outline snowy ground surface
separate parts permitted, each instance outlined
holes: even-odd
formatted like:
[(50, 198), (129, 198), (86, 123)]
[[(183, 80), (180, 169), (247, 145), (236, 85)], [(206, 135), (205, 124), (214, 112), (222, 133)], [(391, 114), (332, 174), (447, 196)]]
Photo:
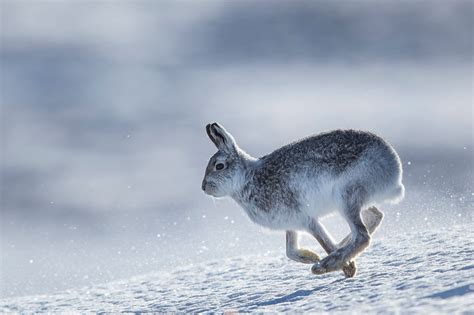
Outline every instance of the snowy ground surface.
[(166, 273), (150, 274), (126, 280), (49, 295), (40, 295), (0, 300), (0, 311), (44, 312), (69, 311), (115, 312), (122, 311), (177, 311), (190, 312), (221, 311), (260, 312), (265, 311), (360, 312), (413, 311), (423, 313), (439, 312), (448, 313), (463, 311), (474, 314), (474, 224), (468, 224), (441, 230), (413, 233), (374, 241), (371, 247), (358, 259), (359, 273), (354, 279), (344, 279), (341, 273), (334, 273), (316, 277), (309, 272), (310, 266), (291, 262), (280, 253), (258, 256), (242, 257), (198, 264)]

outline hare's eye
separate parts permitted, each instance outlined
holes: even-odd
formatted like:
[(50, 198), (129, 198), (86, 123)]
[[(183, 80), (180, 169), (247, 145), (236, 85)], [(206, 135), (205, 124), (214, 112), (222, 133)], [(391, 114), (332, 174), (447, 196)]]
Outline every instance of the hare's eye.
[(226, 166), (222, 163), (217, 163), (215, 166), (216, 170), (220, 170), (224, 169), (224, 166)]

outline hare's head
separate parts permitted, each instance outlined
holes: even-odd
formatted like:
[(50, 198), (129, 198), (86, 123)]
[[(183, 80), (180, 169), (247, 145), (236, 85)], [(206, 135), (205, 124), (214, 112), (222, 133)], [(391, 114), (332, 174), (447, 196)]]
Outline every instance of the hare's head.
[(232, 135), (225, 130), (221, 125), (215, 123), (206, 125), (206, 130), (209, 137), (219, 150), (211, 157), (207, 166), (202, 184), (202, 188), (205, 193), (214, 197), (222, 197), (232, 195), (240, 186), (243, 180), (245, 165), (245, 153), (239, 149)]

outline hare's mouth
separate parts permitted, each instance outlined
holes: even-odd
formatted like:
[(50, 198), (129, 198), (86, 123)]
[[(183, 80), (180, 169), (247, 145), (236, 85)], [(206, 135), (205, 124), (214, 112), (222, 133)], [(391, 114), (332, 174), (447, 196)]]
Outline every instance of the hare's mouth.
[(213, 191), (217, 189), (217, 185), (212, 182), (204, 181), (202, 184), (202, 189), (206, 194), (210, 194)]
[(211, 182), (205, 182), (202, 187), (204, 192), (209, 195), (214, 195), (217, 191), (217, 185), (215, 183)]

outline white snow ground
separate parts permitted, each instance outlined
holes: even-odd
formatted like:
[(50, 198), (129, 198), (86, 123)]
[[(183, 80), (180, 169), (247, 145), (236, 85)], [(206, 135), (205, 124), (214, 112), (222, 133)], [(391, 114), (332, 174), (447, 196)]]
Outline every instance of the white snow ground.
[(418, 232), (381, 239), (376, 238), (370, 248), (357, 259), (359, 271), (354, 279), (345, 279), (340, 272), (317, 276), (310, 274), (310, 266), (291, 262), (280, 251), (267, 255), (235, 258), (209, 262), (178, 269), (167, 273), (155, 273), (97, 286), (71, 290), (56, 294), (31, 296), (0, 300), (0, 312), (46, 312), (69, 311), (117, 312), (174, 311), (186, 312), (227, 311), (254, 312), (274, 311), (349, 312), (391, 312), (448, 313), (459, 312), (474, 313), (474, 224), (470, 223), (462, 226), (450, 227), (444, 230)]

